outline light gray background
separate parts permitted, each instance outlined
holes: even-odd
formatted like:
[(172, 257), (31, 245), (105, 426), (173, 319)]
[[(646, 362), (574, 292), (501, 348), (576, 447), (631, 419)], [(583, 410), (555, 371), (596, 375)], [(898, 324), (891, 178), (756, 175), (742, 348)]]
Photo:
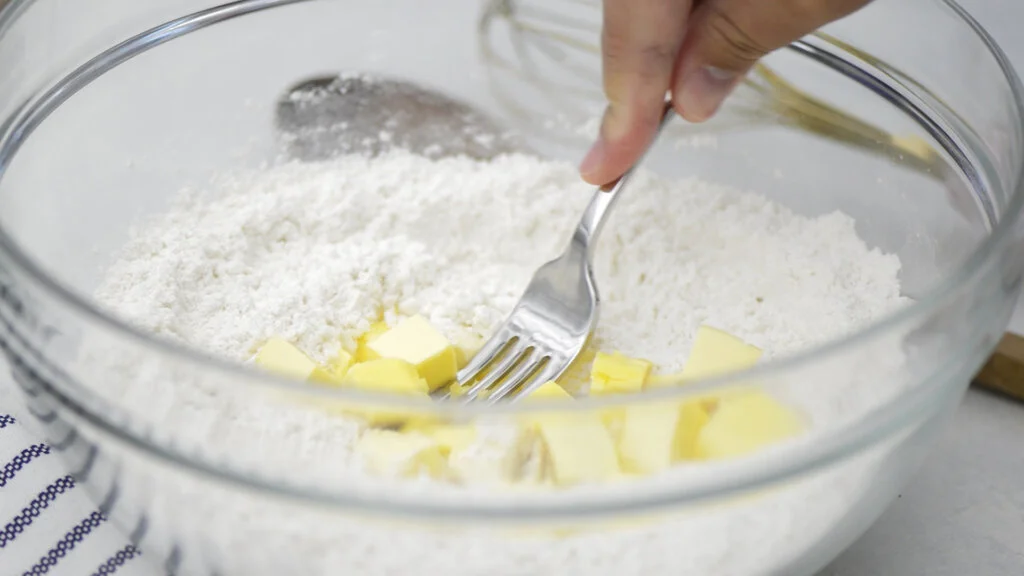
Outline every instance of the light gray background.
[[(1024, 405), (972, 390), (968, 395), (953, 424), (916, 479), (874, 527), (855, 545), (823, 572), (822, 576), (1008, 576), (1024, 574)], [(1020, 0), (959, 0), (990, 31), (1009, 56), (1020, 74), (1024, 74), (1024, 35), (1019, 34), (1024, 20), (1024, 3)], [(1011, 329), (1024, 334), (1024, 306), (1019, 305)]]

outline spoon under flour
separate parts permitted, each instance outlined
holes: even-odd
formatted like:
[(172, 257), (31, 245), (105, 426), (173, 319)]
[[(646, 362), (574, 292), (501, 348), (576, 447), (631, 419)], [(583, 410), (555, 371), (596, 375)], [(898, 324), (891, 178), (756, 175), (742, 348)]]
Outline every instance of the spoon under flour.
[(511, 133), (503, 129), (486, 115), (464, 103), (439, 92), (404, 81), (358, 74), (343, 74), (306, 80), (292, 87), (277, 104), (276, 124), (289, 157), (303, 161), (321, 161), (345, 154), (359, 153), (374, 156), (391, 149), (403, 149), (432, 159), (461, 155), (485, 161), (505, 153), (525, 151)]

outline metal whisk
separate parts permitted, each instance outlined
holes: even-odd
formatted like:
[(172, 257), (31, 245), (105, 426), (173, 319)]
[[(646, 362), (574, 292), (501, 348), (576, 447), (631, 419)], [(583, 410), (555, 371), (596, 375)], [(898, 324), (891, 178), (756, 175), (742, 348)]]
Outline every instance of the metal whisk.
[[(531, 118), (549, 117), (552, 107), (566, 118), (566, 126), (542, 126), (555, 138), (572, 130), (574, 121), (584, 118), (598, 118), (605, 102), (601, 87), (599, 58), (600, 0), (491, 0), (480, 22), (482, 52), (490, 65), (493, 80), (499, 87), (495, 92), (507, 107), (528, 122)], [(798, 88), (763, 62), (757, 65), (731, 100), (727, 110), (712, 122), (700, 125), (677, 123), (666, 131), (682, 136), (721, 132), (754, 124), (783, 124), (894, 159), (903, 165), (940, 179), (945, 175), (945, 161), (927, 141), (917, 136), (891, 134)]]

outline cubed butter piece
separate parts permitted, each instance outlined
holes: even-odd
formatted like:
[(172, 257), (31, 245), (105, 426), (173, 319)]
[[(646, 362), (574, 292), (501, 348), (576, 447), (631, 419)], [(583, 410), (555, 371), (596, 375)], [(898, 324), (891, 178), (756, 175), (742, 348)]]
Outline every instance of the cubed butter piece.
[[(356, 364), (349, 369), (341, 384), (347, 386), (364, 390), (429, 398), (429, 391), (426, 383), (411, 364), (397, 359), (379, 359)], [(389, 426), (411, 423), (424, 424), (426, 421), (420, 413), (405, 412), (365, 406), (344, 411), (364, 417), (370, 426)]]
[(794, 411), (763, 392), (748, 392), (723, 397), (707, 423), (700, 432), (697, 442), (697, 453), (701, 458), (710, 459), (730, 458), (745, 455), (800, 434), (804, 430), (803, 422)]
[(343, 379), (353, 364), (354, 360), (354, 356), (344, 349), (340, 348), (336, 354), (328, 361), (328, 368), (330, 372), (332, 372), (337, 379)]
[(698, 329), (690, 355), (682, 371), (682, 377), (685, 381), (712, 377), (752, 368), (763, 354), (760, 349), (745, 342), (741, 339), (718, 329), (702, 325)]
[(413, 365), (401, 359), (389, 358), (380, 358), (356, 364), (349, 368), (343, 381), (343, 385), (369, 390), (399, 394), (418, 395), (427, 396), (429, 389), (427, 383), (420, 375)]
[(579, 355), (575, 360), (558, 380), (560, 384), (570, 395), (577, 396), (585, 394), (590, 384), (590, 376), (593, 363), (596, 358), (597, 352), (593, 347), (587, 346)]
[(264, 369), (282, 376), (299, 380), (307, 380), (325, 383), (337, 383), (338, 380), (332, 372), (321, 367), (304, 353), (292, 344), (280, 338), (270, 338), (259, 350), (255, 359), (255, 364)]
[(540, 416), (535, 419), (536, 428), (543, 441), (555, 482), (561, 485), (571, 485), (589, 482), (600, 482), (616, 476), (621, 472), (617, 454), (611, 436), (598, 415), (583, 413), (564, 413)]
[(699, 458), (698, 441), (701, 432), (710, 420), (710, 413), (706, 403), (698, 400), (691, 400), (684, 403), (680, 411), (680, 422), (675, 434), (674, 457), (675, 461), (686, 460), (694, 460)]
[[(589, 394), (594, 395), (634, 392), (640, 391), (652, 367), (650, 362), (643, 360), (630, 358), (619, 353), (596, 352), (591, 354), (592, 359), (590, 377), (590, 385)], [(600, 410), (599, 415), (616, 445), (621, 436), (626, 415), (626, 408), (613, 407)]]
[(375, 430), (371, 429), (364, 432), (355, 448), (370, 471), (386, 476), (413, 477), (425, 474), (438, 478), (445, 476), (446, 470), (446, 461), (437, 442), (428, 436), (418, 433), (405, 433), (388, 430)]
[(451, 398), (456, 398), (460, 397), (465, 396), (471, 387), (471, 384), (460, 384), (457, 382), (453, 382), (447, 390)]
[(479, 436), (474, 426), (467, 424), (447, 424), (445, 425), (430, 425), (422, 427), (419, 431), (431, 438), (437, 443), (443, 455), (447, 456), (453, 452), (464, 451), (474, 444)]
[(550, 380), (535, 389), (525, 398), (529, 400), (549, 400), (553, 399), (572, 400), (573, 398), (569, 393), (556, 382)]
[(457, 368), (456, 354), (453, 345), (425, 319), (420, 316), (413, 316), (403, 320), (396, 326), (367, 343), (367, 349), (371, 356), (378, 358), (394, 358), (403, 360), (415, 366), (419, 373), (427, 383), (430, 391), (436, 390), (455, 379)]
[[(527, 424), (540, 434), (546, 454), (546, 460), (556, 483), (563, 485), (603, 481), (620, 473), (618, 457), (610, 434), (599, 414), (587, 412), (545, 412), (528, 417)], [(555, 382), (547, 382), (533, 391), (526, 400), (572, 400), (572, 396)]]
[(650, 377), (649, 382), (653, 387), (719, 376), (752, 368), (762, 356), (761, 350), (728, 333), (708, 326), (703, 325), (699, 327), (692, 346), (690, 355), (682, 371), (676, 374), (656, 375)]
[(599, 410), (599, 415), (603, 423), (610, 434), (616, 446), (621, 438), (621, 437), (626, 418), (627, 408), (619, 407), (612, 407)]
[(661, 472), (681, 460), (695, 458), (698, 433), (710, 418), (706, 409), (700, 401), (687, 401), (681, 404), (675, 400), (661, 403), (626, 407), (617, 446), (622, 468), (626, 473), (647, 474)]
[(593, 363), (591, 371), (591, 394), (599, 395), (604, 394), (633, 393), (641, 391), (652, 367), (651, 363), (646, 360), (631, 358), (617, 352), (613, 353), (598, 352)]
[[(465, 396), (476, 382), (472, 382), (464, 384), (461, 384), (454, 382), (446, 389), (451, 398), (457, 398)], [(476, 399), (481, 400), (488, 398), (490, 394), (490, 390), (486, 389), (477, 392)]]
[(383, 321), (378, 321), (370, 326), (367, 332), (357, 338), (357, 347), (354, 360), (355, 364), (368, 361), (376, 358), (367, 346), (372, 342), (378, 337), (388, 331), (389, 327), (387, 323)]

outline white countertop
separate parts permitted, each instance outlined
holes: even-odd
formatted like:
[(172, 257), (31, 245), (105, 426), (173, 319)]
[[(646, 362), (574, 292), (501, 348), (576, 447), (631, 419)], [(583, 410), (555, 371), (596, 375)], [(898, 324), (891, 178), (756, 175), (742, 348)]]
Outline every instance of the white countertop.
[[(970, 391), (955, 420), (918, 475), (876, 525), (857, 543), (820, 575), (825, 576), (1016, 576), (1024, 573), (1024, 451), (1020, 442), (1024, 435), (1024, 405), (977, 391)], [(1024, 75), (1024, 37), (1018, 31), (1024, 20), (1024, 4), (1017, 0), (959, 0), (991, 32), (1020, 72)], [(1024, 334), (1024, 305), (1020, 305), (1010, 328)]]
[(1016, 576), (1024, 572), (1024, 453), (1019, 440), (1024, 437), (1024, 405), (973, 390), (967, 396), (956, 418), (916, 479), (865, 536), (820, 575), (829, 576)]

